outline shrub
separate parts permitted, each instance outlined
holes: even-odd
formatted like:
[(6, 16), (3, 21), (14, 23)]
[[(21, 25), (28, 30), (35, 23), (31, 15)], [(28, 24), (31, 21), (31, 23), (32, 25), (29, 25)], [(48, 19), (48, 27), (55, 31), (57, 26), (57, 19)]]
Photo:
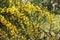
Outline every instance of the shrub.
[[(8, 4), (7, 5), (5, 4), (0, 3), (3, 4), (1, 6), (3, 7), (0, 7), (0, 21), (2, 25), (5, 25), (0, 27), (4, 27), (5, 27), (7, 31), (5, 31), (3, 32), (7, 32), (8, 38), (10, 40), (29, 40), (27, 39), (32, 40), (38, 40), (42, 39), (43, 40), (44, 39), (49, 40), (51, 38), (51, 40), (55, 40), (56, 39), (57, 40), (57, 38), (55, 38), (56, 35), (53, 36), (52, 34), (52, 38), (51, 35), (51, 28), (54, 26), (55, 22), (51, 13), (49, 12), (47, 11), (49, 10), (44, 9), (43, 11), (42, 7), (40, 7), (33, 4), (35, 3), (30, 3), (29, 1), (27, 2), (21, 2), (18, 0), (14, 1), (12, 0), (3, 1), (6, 3), (7, 1)], [(45, 24), (47, 23), (49, 25), (51, 25), (47, 27), (49, 28), (45, 28)], [(53, 31), (52, 32), (54, 35)], [(4, 28), (0, 28), (2, 29)], [(3, 6), (4, 5), (6, 6)], [(46, 25), (46, 26), (47, 26), (48, 25)]]

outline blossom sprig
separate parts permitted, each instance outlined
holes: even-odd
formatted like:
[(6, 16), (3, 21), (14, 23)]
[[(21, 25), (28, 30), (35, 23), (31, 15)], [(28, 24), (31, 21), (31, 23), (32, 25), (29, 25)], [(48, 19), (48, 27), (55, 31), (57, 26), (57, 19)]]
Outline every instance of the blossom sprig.
[(47, 21), (51, 24), (55, 24), (54, 18), (53, 17), (51, 13), (47, 11), (44, 11), (45, 17), (46, 15)]
[(14, 37), (17, 35), (18, 31), (16, 27), (16, 26), (13, 25), (8, 21), (3, 17), (5, 16), (0, 15), (0, 22), (4, 24), (5, 26), (11, 30), (11, 35)]

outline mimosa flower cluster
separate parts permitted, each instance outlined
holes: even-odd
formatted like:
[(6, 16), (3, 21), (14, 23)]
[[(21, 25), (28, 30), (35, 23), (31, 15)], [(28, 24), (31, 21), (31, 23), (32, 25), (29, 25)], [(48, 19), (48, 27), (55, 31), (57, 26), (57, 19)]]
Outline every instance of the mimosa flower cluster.
[[(7, 30), (9, 30), (9, 32), (7, 34), (9, 33), (11, 35), (11, 38), (10, 38), (11, 40), (28, 40), (29, 39), (29, 40), (40, 40), (41, 39), (43, 40), (44, 37), (46, 36), (46, 37), (52, 37), (50, 36), (50, 30), (47, 29), (44, 29), (45, 28), (45, 25), (44, 25), (47, 22), (49, 25), (52, 25), (55, 24), (55, 21), (54, 21), (52, 14), (48, 10), (43, 10), (42, 7), (33, 4), (35, 4), (28, 1), (28, 2), (20, 2), (19, 0), (13, 1), (13, 0), (8, 0), (7, 2), (10, 2), (8, 3), (9, 4), (8, 7), (5, 6), (5, 7), (4, 7), (0, 9), (0, 21), (2, 24), (7, 27)], [(49, 27), (50, 28), (50, 26)], [(9, 35), (8, 36), (9, 37)], [(42, 36), (44, 36), (42, 37)], [(43, 28), (44, 27), (44, 28)], [(47, 31), (46, 30), (47, 30)], [(47, 39), (47, 38), (46, 39)], [(48, 38), (49, 39), (49, 38)], [(54, 39), (54, 38), (53, 38)]]

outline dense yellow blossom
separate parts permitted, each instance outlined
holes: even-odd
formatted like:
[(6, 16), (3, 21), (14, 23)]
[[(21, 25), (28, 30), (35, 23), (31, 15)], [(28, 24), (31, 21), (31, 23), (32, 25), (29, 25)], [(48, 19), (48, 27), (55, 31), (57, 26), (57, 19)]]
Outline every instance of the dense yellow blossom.
[(50, 15), (52, 14), (48, 12), (48, 11), (43, 13), (45, 14), (45, 15), (47, 19), (50, 24), (54, 24), (55, 23), (52, 15)]
[(0, 15), (0, 22), (4, 24), (5, 26), (11, 30), (11, 35), (15, 35), (13, 36), (18, 35), (15, 33), (18, 33), (16, 26), (13, 25), (8, 21), (3, 17), (5, 16)]
[[(17, 40), (20, 40), (21, 39), (21, 40), (27, 40), (27, 37), (26, 37), (28, 35), (32, 39), (33, 38), (35, 40), (35, 37), (37, 38), (37, 37), (40, 38), (41, 34), (43, 34), (43, 37), (45, 34), (44, 32), (45, 32), (45, 29), (44, 28), (45, 28), (44, 23), (47, 22), (51, 25), (51, 24), (54, 24), (56, 22), (54, 21), (52, 14), (49, 11), (41, 9), (42, 7), (37, 6), (28, 1), (28, 2), (19, 2), (19, 0), (16, 0), (15, 2), (13, 0), (9, 0), (9, 6), (8, 7), (4, 7), (4, 8), (0, 9), (1, 10), (1, 13), (0, 13), (0, 21), (3, 25), (7, 27), (7, 30), (10, 30), (11, 33), (10, 35), (12, 36), (12, 38), (17, 38)], [(49, 32), (47, 32), (48, 34), (46, 34), (47, 35), (49, 34), (50, 35)], [(42, 29), (44, 29), (43, 31)], [(13, 39), (10, 39), (13, 40)], [(42, 26), (43, 26), (43, 27)], [(44, 27), (44, 28), (43, 28)], [(42, 28), (42, 29), (41, 29)], [(48, 30), (49, 31), (49, 30)], [(36, 35), (35, 35), (36, 34)]]

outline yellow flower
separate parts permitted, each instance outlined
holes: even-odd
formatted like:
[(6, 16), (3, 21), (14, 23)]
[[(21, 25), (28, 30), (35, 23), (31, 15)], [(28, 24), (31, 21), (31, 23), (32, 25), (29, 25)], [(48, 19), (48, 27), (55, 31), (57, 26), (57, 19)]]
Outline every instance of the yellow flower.
[(34, 7), (36, 8), (36, 11), (40, 11), (40, 7), (38, 6)]
[(5, 12), (5, 11), (4, 7), (1, 12), (1, 13)]
[(29, 14), (31, 14), (31, 10), (27, 10)]
[(9, 0), (10, 3), (12, 3), (12, 0)]
[(6, 24), (6, 26), (11, 27), (11, 23), (7, 23), (9, 24)]
[(27, 4), (30, 5), (31, 4), (28, 0)]
[(21, 5), (19, 4), (21, 3), (16, 1), (16, 4), (19, 5)]

